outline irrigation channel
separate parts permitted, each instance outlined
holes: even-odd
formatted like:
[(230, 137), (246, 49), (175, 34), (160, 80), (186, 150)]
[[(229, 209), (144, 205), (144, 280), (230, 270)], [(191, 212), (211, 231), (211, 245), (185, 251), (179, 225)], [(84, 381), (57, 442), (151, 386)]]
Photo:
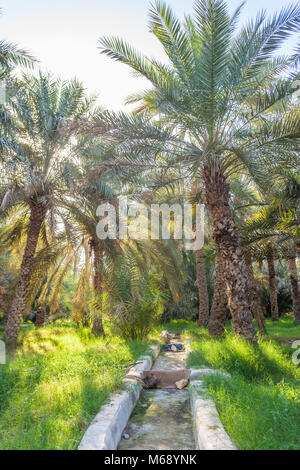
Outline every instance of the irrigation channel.
[[(189, 394), (187, 388), (181, 390), (175, 389), (165, 389), (144, 389), (127, 425), (125, 429), (119, 445), (119, 450), (195, 450), (195, 445), (192, 417)], [(178, 352), (162, 352), (155, 363), (151, 371), (159, 370), (168, 371), (186, 368), (187, 352), (185, 350)], [(179, 341), (171, 340), (171, 344)]]

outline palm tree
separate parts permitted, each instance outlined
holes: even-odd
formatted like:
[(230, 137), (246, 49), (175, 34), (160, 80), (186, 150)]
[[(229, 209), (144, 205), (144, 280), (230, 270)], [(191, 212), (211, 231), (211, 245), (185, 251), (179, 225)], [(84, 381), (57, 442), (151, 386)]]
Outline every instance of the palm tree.
[(299, 116), (296, 109), (285, 109), (284, 101), (296, 91), (294, 83), (300, 76), (292, 69), (299, 55), (276, 58), (275, 53), (292, 33), (298, 31), (300, 22), (300, 5), (288, 7), (270, 19), (262, 12), (238, 33), (236, 31), (241, 5), (231, 17), (223, 0), (196, 0), (193, 17), (186, 17), (183, 23), (178, 20), (170, 8), (164, 3), (157, 1), (150, 11), (150, 30), (160, 42), (169, 59), (168, 64), (143, 56), (132, 47), (118, 38), (105, 38), (101, 40), (102, 50), (106, 55), (131, 67), (137, 75), (145, 77), (152, 84), (152, 89), (129, 98), (128, 103), (138, 102), (138, 117), (122, 115), (106, 114), (99, 118), (94, 128), (96, 132), (106, 132), (111, 138), (122, 137), (127, 151), (130, 147), (130, 161), (152, 156), (164, 155), (169, 163), (185, 165), (193, 175), (197, 175), (202, 179), (205, 189), (207, 206), (211, 215), (215, 241), (219, 254), (223, 257), (229, 307), (231, 311), (234, 331), (242, 337), (251, 340), (256, 339), (248, 293), (248, 275), (237, 228), (230, 209), (230, 176), (238, 171), (249, 175), (259, 183), (267, 177), (259, 170), (270, 161), (270, 154), (277, 156), (271, 160), (274, 167), (287, 160), (297, 162), (297, 147), (299, 143)]
[(247, 244), (252, 243), (259, 255), (261, 259), (266, 258), (269, 272), (269, 280), (270, 298), (272, 315), (275, 322), (278, 318), (278, 308), (274, 259), (274, 255), (287, 261), (289, 266), (291, 288), (293, 303), (293, 308), (295, 323), (298, 323), (300, 305), (299, 294), (297, 268), (297, 243), (299, 239), (299, 210), (300, 186), (295, 169), (284, 168), (279, 171), (279, 178), (275, 179), (271, 188), (266, 188), (265, 198), (260, 198), (262, 208), (259, 211), (252, 214), (243, 230), (243, 234), (248, 240)]
[(17, 66), (26, 67), (32, 68), (36, 60), (34, 57), (25, 50), (20, 48), (15, 44), (4, 40), (0, 40), (0, 79), (2, 80), (11, 74), (11, 73)]
[(19, 128), (17, 152), (12, 149), (6, 156), (2, 165), (2, 169), (7, 190), (1, 206), (3, 211), (8, 206), (21, 203), (26, 204), (30, 211), (30, 218), (27, 239), (15, 294), (8, 317), (4, 336), (7, 343), (15, 345), (21, 320), (26, 304), (26, 299), (34, 267), (34, 258), (42, 226), (49, 211), (55, 211), (60, 195), (66, 192), (72, 184), (72, 170), (74, 166), (75, 146), (72, 139), (73, 133), (71, 127), (66, 127), (69, 123), (88, 116), (93, 102), (85, 97), (83, 86), (75, 80), (68, 82), (53, 79), (50, 75), (40, 73), (38, 77), (23, 76), (23, 85), (19, 90), (12, 104), (15, 114), (15, 119)]
[(262, 336), (267, 334), (265, 323), (265, 319), (258, 291), (253, 269), (251, 252), (250, 252), (249, 248), (244, 248), (245, 259), (248, 272), (249, 284), (249, 295), (252, 308), (253, 315), (256, 321), (259, 331)]
[[(251, 180), (236, 178), (232, 179), (231, 183), (232, 199), (231, 205), (241, 238), (246, 263), (249, 286), (249, 291), (248, 291), (251, 310), (256, 321), (260, 334), (265, 336), (267, 333), (265, 323), (265, 319), (258, 291), (252, 263), (251, 242), (251, 237), (247, 231), (249, 217), (250, 220), (256, 210), (266, 204), (265, 200)], [(269, 188), (266, 188), (265, 195), (268, 194)]]
[[(97, 235), (97, 227), (98, 219), (96, 215), (97, 208), (100, 204), (108, 202), (115, 203), (115, 198), (108, 184), (106, 184), (103, 177), (101, 180), (95, 180), (84, 189), (84, 195), (79, 195), (74, 200), (64, 202), (69, 211), (71, 219), (75, 221), (78, 227), (79, 237), (83, 237), (87, 238), (90, 251), (90, 261), (92, 261), (93, 283), (93, 291), (94, 295), (93, 306), (94, 313), (92, 331), (96, 335), (104, 335), (102, 315), (102, 298), (104, 287), (104, 279), (103, 275), (104, 267), (104, 257), (111, 259), (115, 259), (120, 251), (119, 240), (100, 240)], [(91, 270), (86, 266), (84, 270), (86, 276), (90, 277)], [(89, 291), (85, 288), (85, 295)]]
[(277, 296), (276, 277), (275, 269), (274, 254), (274, 249), (271, 243), (268, 244), (266, 259), (267, 257), (267, 261), (269, 276), (269, 287), (271, 307), (271, 313), (272, 321), (278, 321), (279, 319), (278, 302)]
[[(14, 123), (9, 109), (8, 108), (8, 103), (10, 99), (10, 95), (16, 93), (17, 81), (13, 74), (13, 72), (16, 67), (29, 68), (33, 68), (37, 60), (27, 51), (20, 48), (15, 44), (3, 39), (0, 42), (0, 93), (1, 97), (0, 108), (0, 152), (4, 150), (7, 146), (11, 146), (13, 142)], [(3, 13), (0, 9), (0, 15)]]
[[(91, 270), (86, 264), (79, 282), (82, 282), (84, 294), (80, 296), (82, 305), (88, 302), (82, 302), (82, 298), (88, 295), (87, 285), (89, 284), (90, 272), (93, 271), (93, 301), (91, 305), (93, 312), (93, 319), (92, 332), (96, 335), (104, 335), (102, 312), (103, 308), (103, 293), (111, 290), (111, 286), (107, 284), (104, 274), (107, 270), (107, 265), (114, 267), (124, 255), (141, 273), (145, 267), (152, 263), (156, 266), (160, 273), (163, 273), (174, 298), (181, 293), (180, 278), (182, 271), (180, 264), (181, 260), (176, 244), (164, 244), (159, 241), (143, 240), (126, 240), (112, 239), (100, 240), (97, 235), (97, 208), (100, 204), (109, 203), (117, 207), (117, 196), (121, 189), (120, 184), (112, 171), (107, 172), (103, 171), (107, 167), (109, 159), (114, 156), (107, 156), (106, 162), (101, 162), (101, 158), (98, 154), (98, 172), (95, 168), (88, 172), (84, 180), (84, 184), (77, 188), (73, 200), (65, 200), (64, 205), (69, 211), (69, 223), (75, 222), (75, 228), (77, 225), (77, 237), (87, 239), (90, 250), (90, 261), (93, 265)], [(120, 177), (120, 167), (118, 171)]]
[(207, 283), (205, 267), (205, 263), (202, 250), (196, 250), (195, 254), (196, 262), (196, 268), (198, 285), (199, 301), (199, 312), (198, 325), (204, 327), (208, 327), (209, 311), (209, 303)]
[(294, 321), (295, 325), (300, 324), (300, 291), (298, 278), (298, 274), (296, 258), (296, 245), (294, 240), (290, 252), (288, 259), (289, 270), (290, 276), (291, 290), (292, 294), (293, 306)]
[[(61, 282), (58, 282), (58, 278), (61, 278), (62, 267), (68, 265), (69, 256), (75, 251), (64, 227), (62, 218), (57, 220), (53, 210), (47, 216), (41, 228), (41, 233), (39, 238), (35, 255), (30, 284), (27, 294), (25, 312), (31, 313), (31, 310), (34, 303), (41, 307), (38, 311), (40, 319), (37, 324), (42, 323), (42, 318), (46, 317), (43, 310), (46, 305), (46, 299), (50, 297), (50, 301), (48, 303), (50, 307), (50, 313), (53, 313), (53, 306), (57, 303), (58, 292)], [(6, 211), (5, 215), (2, 219), (0, 234), (0, 241), (2, 248), (8, 255), (11, 265), (8, 272), (13, 273), (14, 281), (17, 280), (23, 256), (29, 229), (30, 221), (30, 212), (28, 207), (24, 204), (19, 204)], [(6, 303), (6, 309), (9, 309), (12, 299), (11, 297)], [(14, 285), (10, 290), (14, 292), (16, 286)]]
[(224, 282), (224, 273), (225, 265), (223, 257), (217, 254), (215, 264), (215, 272), (214, 293), (212, 306), (209, 319), (208, 328), (209, 333), (214, 336), (224, 336), (226, 318), (227, 308), (228, 303), (226, 291), (226, 286)]

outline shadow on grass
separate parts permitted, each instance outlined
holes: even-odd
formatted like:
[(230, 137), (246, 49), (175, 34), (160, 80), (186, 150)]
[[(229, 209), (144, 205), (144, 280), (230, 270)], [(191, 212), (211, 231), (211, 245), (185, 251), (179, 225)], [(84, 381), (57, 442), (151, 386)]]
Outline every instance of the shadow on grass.
[(278, 322), (272, 322), (271, 320), (267, 320), (266, 323), (268, 334), (272, 337), (280, 339), (280, 338), (285, 339), (300, 339), (300, 325), (294, 325), (293, 318), (287, 317), (288, 318), (283, 318)]
[(261, 340), (258, 346), (253, 345), (236, 339), (231, 333), (224, 339), (203, 338), (202, 340), (192, 343), (192, 351), (189, 356), (188, 361), (189, 366), (195, 368), (203, 366), (208, 366), (216, 369), (220, 369), (230, 373), (236, 373), (243, 376), (246, 381), (268, 380), (271, 376), (274, 381), (278, 382), (283, 378), (288, 378), (294, 380), (300, 378), (299, 370), (292, 362), (290, 354), (284, 348), (280, 348), (277, 344), (270, 340)]
[(242, 376), (234, 375), (229, 379), (218, 376), (206, 376), (204, 382), (208, 390), (208, 394), (216, 404), (223, 425), (239, 449), (266, 449), (270, 450), (277, 449), (285, 450), (300, 449), (299, 437), (300, 433), (300, 403), (299, 390), (291, 383), (281, 382), (276, 385), (263, 383), (251, 384), (244, 381)]
[[(221, 375), (213, 375), (203, 376), (204, 384), (208, 389), (208, 393), (216, 404), (222, 422), (228, 433), (239, 449), (300, 449), (300, 393), (299, 388), (300, 368), (293, 364), (291, 354), (291, 348), (281, 346), (275, 341), (269, 338), (260, 338), (258, 346), (236, 338), (232, 332), (227, 333), (223, 339), (217, 339), (210, 337), (204, 329), (198, 329), (193, 332), (192, 351), (188, 359), (189, 366), (195, 368), (206, 366), (218, 370), (222, 370), (230, 373), (231, 377), (227, 378)], [(288, 325), (276, 325), (277, 330), (295, 332), (290, 320)]]

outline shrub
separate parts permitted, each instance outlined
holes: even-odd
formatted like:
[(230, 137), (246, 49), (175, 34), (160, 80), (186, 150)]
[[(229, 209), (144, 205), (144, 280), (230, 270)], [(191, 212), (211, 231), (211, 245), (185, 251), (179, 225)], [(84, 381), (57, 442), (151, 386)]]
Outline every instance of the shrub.
[(166, 298), (160, 287), (160, 275), (149, 270), (142, 274), (139, 272), (138, 274), (124, 261), (112, 275), (110, 278), (110, 283), (111, 289), (103, 295), (103, 311), (109, 323), (111, 333), (122, 337), (126, 339), (142, 339), (146, 337), (161, 316), (164, 309)]

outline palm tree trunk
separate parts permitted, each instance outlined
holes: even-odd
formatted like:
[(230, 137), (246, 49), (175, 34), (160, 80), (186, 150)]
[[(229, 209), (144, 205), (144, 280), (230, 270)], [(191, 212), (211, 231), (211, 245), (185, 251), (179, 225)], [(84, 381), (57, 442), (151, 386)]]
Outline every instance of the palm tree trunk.
[(245, 255), (245, 259), (248, 270), (249, 281), (250, 289), (249, 294), (252, 305), (252, 311), (257, 323), (259, 331), (262, 336), (267, 334), (265, 323), (265, 319), (260, 300), (256, 284), (252, 263), (251, 254), (246, 247), (244, 250)]
[(245, 339), (252, 341), (257, 341), (256, 332), (254, 327), (252, 314), (249, 301), (248, 294), (249, 285), (245, 259), (243, 251), (241, 247), (236, 225), (233, 219), (229, 204), (229, 187), (220, 167), (213, 168), (206, 166), (204, 170), (204, 180), (207, 203), (212, 219), (213, 227), (213, 235), (218, 251), (223, 258), (225, 268), (224, 277), (227, 287), (228, 302), (232, 317), (232, 325), (235, 333)]
[(41, 327), (44, 325), (46, 316), (46, 310), (45, 306), (39, 306), (37, 312), (37, 314), (35, 324), (36, 327)]
[(93, 280), (94, 286), (94, 291), (96, 303), (96, 307), (94, 312), (94, 316), (92, 329), (92, 333), (97, 336), (104, 335), (104, 331), (100, 305), (101, 301), (102, 292), (103, 286), (103, 276), (101, 271), (102, 259), (102, 254), (101, 249), (97, 240), (91, 239), (90, 243), (93, 249), (94, 259), (94, 275)]
[(267, 256), (267, 260), (269, 275), (269, 291), (271, 307), (271, 313), (272, 321), (279, 321), (278, 301), (277, 297), (276, 280), (275, 268), (274, 259), (273, 249), (270, 245), (268, 248)]
[(224, 281), (225, 262), (221, 256), (217, 254), (215, 265), (215, 271), (214, 292), (213, 301), (210, 315), (209, 319), (208, 328), (209, 333), (214, 336), (224, 336), (226, 317), (227, 305), (228, 303), (226, 291), (226, 285)]
[(288, 260), (290, 276), (291, 288), (293, 304), (294, 323), (295, 325), (300, 324), (300, 292), (298, 278), (297, 266), (296, 261), (296, 257), (294, 256)]
[(208, 295), (206, 274), (204, 261), (203, 254), (202, 250), (198, 250), (195, 252), (196, 264), (196, 268), (198, 284), (199, 302), (199, 312), (198, 325), (206, 328), (208, 324), (209, 314), (209, 299)]
[(5, 341), (8, 345), (13, 347), (16, 345), (19, 329), (24, 311), (26, 306), (26, 298), (33, 270), (34, 262), (34, 257), (42, 224), (45, 219), (47, 211), (47, 206), (44, 204), (37, 201), (37, 198), (32, 198), (30, 205), (30, 210), (31, 210), (28, 236), (26, 245), (20, 270), (19, 278), (16, 289), (15, 294), (8, 316), (4, 336)]

